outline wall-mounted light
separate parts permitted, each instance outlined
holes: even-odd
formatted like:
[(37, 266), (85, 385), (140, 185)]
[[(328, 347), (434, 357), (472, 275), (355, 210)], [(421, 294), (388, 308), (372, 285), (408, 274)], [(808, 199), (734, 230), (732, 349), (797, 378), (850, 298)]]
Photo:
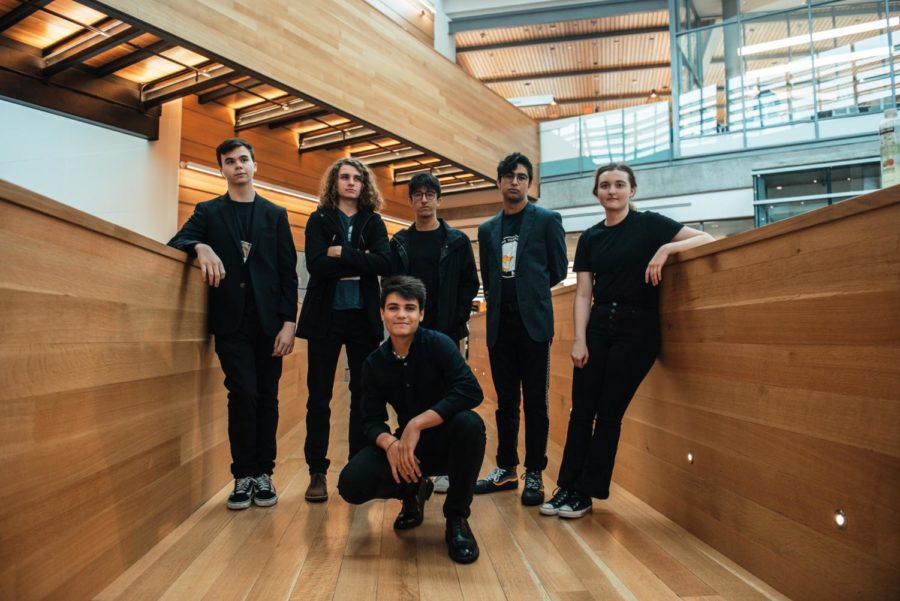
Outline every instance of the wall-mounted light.
[(658, 95), (655, 89), (654, 88), (651, 92), (650, 97), (651, 99), (655, 99), (658, 98)]
[(687, 459), (688, 463), (693, 464), (694, 462), (694, 456), (692, 452), (690, 450), (687, 454)]
[(834, 520), (837, 527), (842, 529), (846, 527), (846, 517), (845, 512), (841, 509), (836, 509), (834, 516)]

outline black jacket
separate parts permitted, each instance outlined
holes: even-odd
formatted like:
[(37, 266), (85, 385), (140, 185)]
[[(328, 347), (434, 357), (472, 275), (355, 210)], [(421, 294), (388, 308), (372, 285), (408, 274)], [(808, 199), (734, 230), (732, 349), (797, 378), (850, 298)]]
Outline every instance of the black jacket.
[[(530, 338), (536, 342), (550, 341), (554, 334), (553, 309), (550, 289), (567, 276), (568, 263), (564, 231), (560, 214), (537, 206), (529, 202), (524, 211), (518, 238), (515, 282), (519, 312), (525, 328)], [(501, 272), (502, 252), (501, 242), (503, 210), (478, 227), (479, 255), (481, 273), (487, 304), (487, 342), (489, 347), (493, 347), (499, 334), (500, 318), (500, 305), (505, 302), (502, 296)]]
[[(348, 246), (337, 209), (318, 208), (308, 219), (305, 232), (305, 257), (307, 268), (311, 276), (301, 308), (297, 331), (297, 337), (308, 339), (320, 339), (326, 336), (330, 327), (336, 285), (340, 278), (359, 276), (361, 298), (372, 336), (380, 340), (384, 336), (379, 310), (379, 275), (388, 275), (390, 270), (390, 252), (386, 228), (380, 215), (371, 211), (359, 210)], [(343, 245), (341, 258), (327, 256), (328, 246)]]
[(363, 396), (362, 401), (363, 428), (366, 435), (373, 443), (381, 433), (389, 432), (387, 405), (391, 405), (397, 415), (400, 431), (413, 418), (429, 409), (435, 410), (446, 422), (461, 411), (475, 408), (483, 401), (483, 393), (475, 377), (452, 340), (442, 333), (420, 327), (417, 331), (407, 357), (401, 360), (393, 355), (390, 337), (367, 357), (363, 364), (362, 375)]
[[(252, 245), (246, 265), (243, 264), (239, 233), (233, 212), (229, 206), (230, 198), (227, 194), (197, 204), (192, 215), (177, 234), (167, 244), (196, 257), (195, 246), (198, 242), (208, 244), (223, 262), (226, 274), (218, 288), (209, 288), (209, 327), (214, 334), (223, 335), (236, 331), (241, 323), (246, 296), (245, 286), (251, 285), (261, 325), (268, 336), (276, 336), (285, 321), (294, 321), (297, 313), (298, 287), (296, 268), (297, 255), (286, 210), (256, 194), (250, 236)], [(249, 273), (249, 282), (245, 281), (245, 273)]]
[[(463, 232), (446, 224), (443, 220), (439, 220), (443, 235), (438, 272), (438, 316), (433, 328), (456, 340), (463, 338), (468, 334), (467, 323), (470, 317), (472, 300), (480, 289), (471, 241)], [(410, 231), (415, 225), (395, 233), (391, 241), (391, 252), (392, 274), (410, 275)], [(429, 290), (429, 295), (434, 292)]]

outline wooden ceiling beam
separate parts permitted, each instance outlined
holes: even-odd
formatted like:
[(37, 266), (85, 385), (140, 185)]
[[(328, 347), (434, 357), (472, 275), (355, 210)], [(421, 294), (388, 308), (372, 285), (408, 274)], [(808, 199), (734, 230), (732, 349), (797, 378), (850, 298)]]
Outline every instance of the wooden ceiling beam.
[(487, 44), (459, 47), (455, 50), (457, 54), (470, 53), (512, 48), (517, 48), (533, 46), (558, 44), (629, 36), (669, 33), (669, 26), (659, 26), (635, 29), (608, 31), (533, 39), (519, 40)]
[(614, 73), (660, 69), (670, 69), (671, 65), (669, 61), (644, 64), (634, 64), (569, 71), (558, 71), (528, 74), (518, 74), (510, 76), (504, 76), (485, 78), (479, 79), (485, 84), (504, 83), (571, 77), (589, 76)]

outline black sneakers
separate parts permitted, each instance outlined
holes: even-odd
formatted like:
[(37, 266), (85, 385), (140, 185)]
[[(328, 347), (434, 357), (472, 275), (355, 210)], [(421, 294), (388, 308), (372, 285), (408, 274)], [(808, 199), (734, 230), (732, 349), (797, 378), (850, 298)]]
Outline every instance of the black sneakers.
[(592, 511), (592, 502), (590, 497), (574, 491), (569, 493), (564, 505), (558, 508), (558, 516), (564, 518), (579, 518)]
[(424, 517), (424, 507), (425, 503), (432, 493), (434, 489), (434, 484), (430, 478), (423, 477), (419, 484), (416, 494), (403, 499), (401, 510), (394, 522), (393, 528), (397, 530), (405, 530), (417, 527), (422, 524)]
[(474, 562), (479, 557), (479, 549), (475, 538), (469, 526), (466, 518), (458, 517), (449, 517), (446, 521), (445, 540), (448, 547), (448, 553), (451, 559), (457, 563), (466, 564)]
[(542, 515), (553, 516), (558, 515), (560, 509), (568, 500), (570, 493), (571, 492), (562, 488), (557, 488), (552, 498), (547, 502), (542, 504), (539, 510)]
[(515, 467), (509, 469), (498, 467), (490, 472), (484, 479), (476, 480), (474, 494), (483, 494), (500, 491), (516, 489), (518, 486), (518, 475)]
[(239, 510), (248, 508), (252, 502), (256, 491), (256, 480), (251, 477), (243, 477), (235, 480), (234, 490), (228, 498), (227, 507), (234, 510)]
[(544, 500), (544, 491), (542, 479), (542, 472), (539, 470), (527, 470), (523, 476), (525, 483), (524, 489), (521, 496), (521, 503), (526, 506), (534, 506), (542, 504)]
[(269, 474), (264, 473), (260, 475), (255, 479), (256, 483), (256, 491), (253, 497), (253, 501), (257, 506), (264, 507), (274, 506), (278, 501), (278, 497), (273, 483)]

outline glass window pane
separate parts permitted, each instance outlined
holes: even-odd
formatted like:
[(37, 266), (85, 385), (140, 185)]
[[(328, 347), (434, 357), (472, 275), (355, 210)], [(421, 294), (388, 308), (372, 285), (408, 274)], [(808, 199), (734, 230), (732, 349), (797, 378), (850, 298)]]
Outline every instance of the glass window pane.
[(869, 163), (867, 164), (851, 165), (832, 168), (831, 176), (832, 186), (831, 193), (852, 192), (862, 192), (880, 189), (880, 169), (878, 163)]
[(888, 39), (888, 27), (895, 31), (900, 22), (900, 15), (887, 19), (884, 13), (884, 3), (875, 1), (847, 1), (813, 8), (813, 33), (817, 86), (817, 110), (820, 119), (861, 113), (880, 111), (893, 104), (890, 70), (891, 51)]
[(769, 200), (790, 197), (819, 195), (828, 193), (827, 184), (827, 168), (768, 174), (761, 176), (764, 182), (765, 199)]

